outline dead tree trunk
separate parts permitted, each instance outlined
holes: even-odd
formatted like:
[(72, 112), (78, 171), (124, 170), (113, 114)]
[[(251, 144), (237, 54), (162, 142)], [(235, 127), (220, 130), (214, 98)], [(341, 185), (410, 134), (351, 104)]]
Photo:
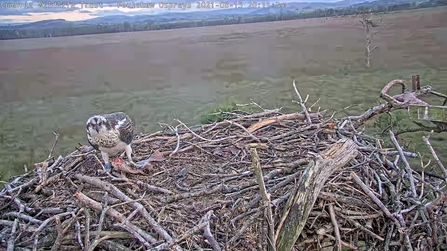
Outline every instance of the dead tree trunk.
[(361, 15), (361, 20), (359, 20), (362, 24), (364, 28), (365, 32), (365, 59), (366, 67), (369, 68), (371, 64), (371, 60), (372, 56), (371, 57), (372, 52), (376, 47), (377, 46), (372, 47), (372, 28), (377, 26), (375, 25), (371, 19), (371, 10), (368, 10), (367, 12)]
[(305, 170), (299, 182), (290, 196), (287, 202), (276, 233), (276, 247), (278, 251), (288, 251), (292, 250), (293, 246), (300, 235), (307, 221), (310, 212), (318, 196), (326, 181), (334, 171), (346, 165), (357, 156), (358, 152), (356, 143), (348, 138), (335, 144), (325, 152), (321, 154), (317, 160), (315, 166), (311, 165)]

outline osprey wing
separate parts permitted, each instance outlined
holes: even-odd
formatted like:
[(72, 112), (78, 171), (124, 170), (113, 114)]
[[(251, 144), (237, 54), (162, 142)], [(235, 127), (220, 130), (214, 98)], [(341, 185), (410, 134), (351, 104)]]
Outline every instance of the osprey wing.
[(132, 121), (129, 116), (122, 112), (115, 112), (117, 113), (112, 113), (105, 116), (106, 118), (109, 122), (112, 128), (118, 131), (120, 140), (126, 143), (126, 144), (130, 144), (132, 142), (134, 133), (134, 126)]

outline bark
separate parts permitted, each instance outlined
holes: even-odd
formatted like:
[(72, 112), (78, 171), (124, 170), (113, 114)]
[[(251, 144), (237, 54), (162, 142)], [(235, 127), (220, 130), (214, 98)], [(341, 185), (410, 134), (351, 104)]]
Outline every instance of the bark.
[(276, 238), (277, 251), (290, 251), (301, 233), (307, 221), (308, 217), (319, 194), (325, 183), (332, 173), (338, 169), (347, 165), (350, 161), (356, 157), (358, 153), (356, 144), (351, 139), (343, 139), (335, 144), (328, 150), (322, 153), (321, 157), (317, 160), (315, 166), (311, 166), (305, 170), (295, 190), (289, 198), (286, 205), (284, 214), (279, 225)]

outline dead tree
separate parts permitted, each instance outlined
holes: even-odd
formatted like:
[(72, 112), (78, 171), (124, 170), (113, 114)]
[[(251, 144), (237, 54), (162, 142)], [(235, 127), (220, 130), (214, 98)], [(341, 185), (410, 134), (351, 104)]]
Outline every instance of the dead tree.
[(370, 62), (372, 57), (371, 54), (372, 52), (377, 46), (372, 47), (372, 37), (373, 33), (372, 28), (377, 27), (378, 27), (378, 24), (371, 19), (372, 13), (372, 9), (369, 9), (361, 14), (360, 17), (360, 23), (362, 24), (365, 31), (365, 59), (366, 67), (369, 68), (371, 64)]

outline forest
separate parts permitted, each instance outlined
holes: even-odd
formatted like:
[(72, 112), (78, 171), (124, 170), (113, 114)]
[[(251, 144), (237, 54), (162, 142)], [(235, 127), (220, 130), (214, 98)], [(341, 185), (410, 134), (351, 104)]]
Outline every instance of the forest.
[[(429, 8), (447, 5), (447, 0), (431, 0), (421, 3), (412, 2), (390, 5), (386, 5), (381, 1), (370, 2), (361, 4), (359, 7), (354, 7), (335, 9), (331, 8), (325, 9), (319, 9), (312, 11), (304, 12), (282, 11), (276, 14), (256, 15), (228, 15), (222, 18), (210, 19), (184, 20), (165, 22), (149, 21), (151, 22), (139, 22), (131, 23), (127, 21), (120, 23), (108, 23), (94, 24), (82, 26), (68, 26), (64, 25), (60, 27), (46, 28), (41, 28), (22, 26), (0, 26), (0, 40), (29, 38), (52, 37), (69, 36), (93, 34), (110, 33), (138, 31), (173, 29), (236, 24), (249, 23), (266, 22), (290, 20), (329, 17), (346, 16), (364, 13), (366, 9), (371, 9), (373, 13), (384, 13), (405, 10), (424, 8)], [(53, 22), (58, 20), (48, 20)]]

